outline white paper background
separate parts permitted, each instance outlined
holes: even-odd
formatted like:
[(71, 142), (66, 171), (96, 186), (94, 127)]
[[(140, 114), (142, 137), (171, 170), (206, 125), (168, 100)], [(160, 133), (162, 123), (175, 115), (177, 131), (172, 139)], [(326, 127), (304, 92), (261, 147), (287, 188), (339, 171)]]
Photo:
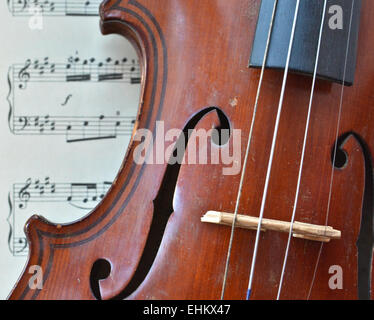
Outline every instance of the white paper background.
[[(99, 17), (43, 16), (43, 30), (34, 30), (29, 28), (30, 16), (14, 16), (9, 12), (6, 1), (0, 2), (0, 42), (3, 46), (0, 51), (0, 272), (0, 299), (5, 299), (23, 270), (27, 255), (15, 255), (10, 252), (8, 241), (9, 232), (8, 215), (12, 224), (15, 215), (17, 233), (31, 214), (39, 214), (55, 222), (65, 223), (73, 221), (89, 213), (89, 210), (78, 209), (63, 199), (67, 195), (62, 193), (60, 202), (48, 202), (49, 188), (52, 183), (94, 183), (111, 182), (115, 177), (125, 154), (130, 137), (123, 135), (116, 138), (72, 143), (67, 143), (64, 135), (40, 135), (14, 134), (9, 130), (8, 121), (9, 105), (7, 99), (9, 89), (7, 78), (9, 67), (16, 63), (22, 64), (28, 59), (43, 59), (48, 56), (50, 62), (66, 63), (69, 56), (78, 56), (85, 60), (95, 56), (96, 61), (103, 61), (108, 57), (114, 59), (137, 59), (135, 52), (127, 40), (116, 35), (102, 36), (99, 29)], [(103, 114), (114, 117), (119, 110), (121, 116), (136, 116), (140, 90), (140, 84), (116, 83), (49, 83), (30, 83), (15, 101), (16, 113), (45, 116), (47, 112), (51, 115), (58, 113), (71, 116), (99, 116)], [(20, 209), (17, 193), (13, 193), (13, 185), (26, 183), (27, 179), (34, 181), (27, 190), (32, 192), (26, 208)], [(47, 176), (50, 184), (45, 186), (44, 195), (39, 197), (40, 202), (32, 202), (33, 197), (37, 195), (34, 182), (39, 179), (41, 185)], [(65, 107), (61, 106), (68, 94), (73, 93), (72, 98)], [(9, 210), (8, 195), (10, 195), (13, 213)], [(94, 201), (90, 201), (84, 205), (95, 206)]]

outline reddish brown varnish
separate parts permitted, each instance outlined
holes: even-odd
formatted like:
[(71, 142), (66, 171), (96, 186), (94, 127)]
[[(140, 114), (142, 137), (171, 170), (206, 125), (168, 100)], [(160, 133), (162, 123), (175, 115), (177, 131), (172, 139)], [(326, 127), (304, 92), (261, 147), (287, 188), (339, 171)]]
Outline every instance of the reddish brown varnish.
[[(136, 128), (154, 128), (156, 119), (165, 121), (165, 130), (184, 127), (190, 118), (206, 107), (216, 106), (227, 115), (232, 128), (242, 129), (242, 156), (244, 156), (260, 71), (247, 68), (259, 8), (260, 0), (218, 0), (212, 1), (190, 0), (106, 0), (101, 9), (103, 34), (118, 33), (128, 37), (138, 50), (143, 71), (142, 94)], [(89, 281), (92, 264), (101, 257), (111, 262), (111, 275), (100, 283), (103, 299), (109, 299), (120, 294), (132, 278), (137, 267), (147, 238), (153, 213), (153, 201), (157, 196), (167, 165), (135, 165), (132, 159), (134, 149), (138, 142), (132, 142), (114, 184), (104, 199), (90, 215), (76, 223), (59, 228), (37, 216), (31, 218), (26, 227), (30, 248), (30, 256), (25, 270), (9, 299), (94, 299)], [(331, 162), (331, 153), (336, 137), (341, 85), (317, 80), (296, 221), (325, 225), (331, 173), (335, 170), (328, 225), (342, 231), (342, 238), (323, 245), (313, 287), (312, 280), (321, 243), (299, 239), (292, 240), (281, 299), (307, 299), (311, 287), (310, 299), (357, 299), (357, 241), (360, 225), (365, 182), (363, 149), (354, 137), (349, 138), (344, 145), (349, 161), (343, 169), (334, 169)], [(182, 165), (174, 197), (174, 212), (169, 220), (156, 258), (145, 280), (128, 298), (133, 299), (220, 299), (230, 228), (200, 223), (200, 218), (208, 210), (234, 212), (240, 175), (222, 176), (222, 165)], [(290, 221), (295, 193), (312, 78), (289, 74), (265, 213), (266, 218)], [(372, 1), (363, 1), (360, 30), (358, 61), (354, 86), (345, 88), (339, 135), (354, 131), (365, 140), (370, 151), (374, 148), (373, 82), (374, 78), (374, 5)], [(282, 72), (266, 70), (240, 209), (240, 213), (258, 217), (282, 80)], [(276, 297), (288, 234), (265, 232), (261, 236), (253, 288), (253, 299), (272, 299)], [(225, 299), (245, 299), (255, 236), (255, 231), (236, 230)], [(345, 273), (343, 290), (331, 290), (328, 285), (330, 265), (340, 265)], [(41, 265), (44, 272), (43, 290), (31, 290), (28, 285), (31, 275), (27, 271), (31, 265)], [(214, 109), (197, 126), (208, 129), (218, 122)], [(237, 98), (237, 106), (229, 104)]]

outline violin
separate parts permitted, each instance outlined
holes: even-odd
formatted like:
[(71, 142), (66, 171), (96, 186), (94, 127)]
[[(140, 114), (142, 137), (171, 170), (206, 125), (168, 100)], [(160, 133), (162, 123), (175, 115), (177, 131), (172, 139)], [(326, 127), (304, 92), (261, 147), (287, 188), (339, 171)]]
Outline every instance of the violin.
[(87, 216), (73, 224), (57, 225), (37, 215), (30, 218), (25, 228), (30, 248), (28, 263), (8, 299), (367, 299), (372, 299), (372, 275), (374, 235), (374, 181), (373, 177), (374, 121), (374, 35), (374, 2), (366, 0), (105, 0), (100, 7), (101, 29), (104, 34), (118, 33), (130, 40), (138, 52), (142, 73), (140, 106), (131, 141), (122, 165), (111, 188), (99, 205)]

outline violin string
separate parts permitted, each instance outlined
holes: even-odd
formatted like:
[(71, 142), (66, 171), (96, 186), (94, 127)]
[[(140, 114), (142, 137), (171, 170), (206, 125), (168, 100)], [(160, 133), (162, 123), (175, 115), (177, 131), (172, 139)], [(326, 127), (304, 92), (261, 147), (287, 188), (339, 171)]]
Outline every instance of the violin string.
[(249, 156), (249, 153), (252, 140), (252, 136), (256, 117), (258, 106), (260, 94), (262, 86), (264, 73), (267, 60), (268, 54), (275, 16), (278, 0), (274, 0), (273, 10), (270, 23), (262, 66), (256, 95), (253, 114), (250, 129), (249, 134), (243, 166), (237, 197), (233, 221), (231, 228), (231, 232), (228, 250), (225, 267), (224, 277), (223, 282), (221, 294), (221, 300), (225, 299), (224, 298), (225, 291), (227, 280), (228, 272), (232, 249), (233, 240), (239, 207), (239, 205), (242, 193), (242, 189), (244, 184), (244, 179)]
[[(353, 17), (354, 10), (355, 0), (352, 0), (351, 14), (350, 19), (348, 34), (347, 44), (346, 48), (344, 68), (343, 79), (342, 87), (340, 95), (339, 110), (338, 114), (337, 127), (336, 131), (335, 138), (334, 154), (332, 164), (332, 169), (330, 177), (330, 181), (328, 202), (326, 214), (325, 224), (327, 227), (330, 211), (331, 202), (332, 194), (332, 189), (334, 177), (335, 168), (334, 167), (336, 159), (337, 151), (337, 142), (339, 135), (341, 120), (343, 101), (345, 89), (345, 85), (347, 66), (350, 44), (351, 33)], [(313, 275), (312, 280), (307, 298), (309, 301), (311, 294), (312, 290), (315, 280), (319, 263), (323, 248), (323, 243), (322, 241), (319, 251)]]
[(288, 74), (291, 55), (294, 39), (295, 32), (297, 21), (299, 8), (300, 4), (300, 0), (297, 0), (294, 16), (293, 23), (289, 45), (283, 80), (281, 92), (277, 114), (270, 155), (267, 171), (263, 194), (260, 212), (256, 235), (256, 239), (254, 249), (250, 273), (247, 294), (247, 300), (249, 300), (252, 292), (252, 287), (255, 267), (257, 258), (257, 254), (262, 223), (267, 195), (271, 172), (274, 154), (277, 138), (278, 131), (283, 103), (285, 92)]
[(320, 54), (321, 43), (325, 18), (326, 11), (327, 5), (327, 0), (324, 0), (324, 4), (323, 8), (318, 42), (313, 78), (307, 117), (303, 143), (302, 152), (299, 169), (297, 184), (294, 202), (292, 215), (287, 245), (286, 247), (282, 269), (279, 286), (278, 289), (277, 300), (279, 300), (281, 294), (286, 266), (289, 253), (289, 251), (293, 230), (296, 212), (299, 196), (301, 180), (303, 168), (306, 147), (308, 136), (310, 121), (311, 112), (312, 108), (315, 86)]

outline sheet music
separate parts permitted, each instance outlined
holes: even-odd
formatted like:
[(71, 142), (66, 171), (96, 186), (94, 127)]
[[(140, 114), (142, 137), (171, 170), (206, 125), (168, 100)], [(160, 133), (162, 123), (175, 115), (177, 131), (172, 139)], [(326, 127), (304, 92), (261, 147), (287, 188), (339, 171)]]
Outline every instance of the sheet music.
[(58, 16), (98, 16), (98, 8), (102, 0), (7, 0), (8, 2), (9, 11), (15, 16), (29, 16), (30, 10), (34, 10), (35, 8), (40, 9), (43, 15)]
[(125, 154), (136, 117), (140, 91), (140, 72), (136, 53), (128, 41), (118, 35), (102, 36), (99, 29), (98, 10), (101, 0), (8, 0), (0, 3), (0, 15), (1, 41), (3, 48), (0, 52), (0, 134), (1, 138), (0, 177), (0, 207), (1, 211), (0, 236), (0, 299), (6, 298), (22, 271), (27, 258), (28, 248), (23, 229), (25, 223), (31, 215), (38, 214), (56, 223), (72, 222), (88, 214), (104, 197), (117, 173)]

